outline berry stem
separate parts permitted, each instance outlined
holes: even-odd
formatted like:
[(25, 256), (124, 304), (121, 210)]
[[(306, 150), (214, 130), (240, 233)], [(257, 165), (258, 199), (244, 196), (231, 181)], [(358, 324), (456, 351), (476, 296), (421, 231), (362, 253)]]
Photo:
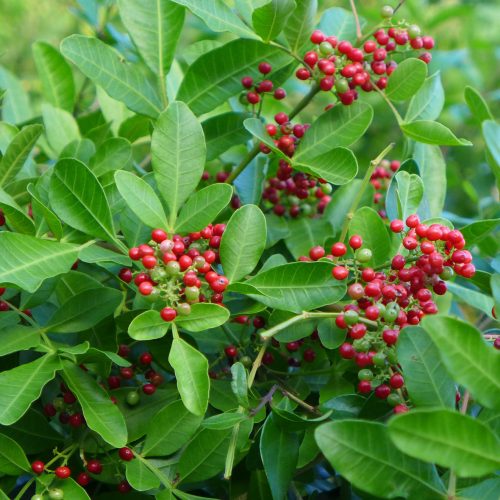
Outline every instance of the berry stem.
[[(231, 477), (234, 464), (237, 442), (238, 435), (240, 428), (240, 423), (237, 423), (233, 428), (226, 458), (225, 464), (224, 479), (230, 479)], [(244, 412), (244, 408), (240, 405), (237, 412), (242, 413)]]
[(357, 41), (359, 42), (362, 38), (362, 34), (361, 27), (357, 10), (355, 4), (354, 0), (350, 0), (350, 4), (353, 15), (355, 20)]
[(362, 183), (353, 202), (350, 207), (343, 224), (340, 237), (338, 241), (343, 243), (347, 235), (349, 225), (369, 183), (371, 176), (378, 165), (393, 148), (395, 144), (391, 143), (373, 160), (371, 161), (369, 166), (362, 181)]
[(165, 476), (160, 469), (159, 469), (148, 460), (143, 457), (134, 449), (134, 458), (139, 460), (141, 462), (159, 479), (161, 484), (164, 485), (167, 490), (172, 490), (173, 486), (168, 477)]
[(280, 390), (284, 396), (290, 399), (298, 404), (304, 408), (309, 412), (314, 414), (318, 416), (322, 415), (320, 411), (315, 407), (307, 403), (296, 396), (292, 393), (285, 389), (280, 387)]
[(374, 90), (383, 98), (393, 113), (398, 123), (398, 125), (401, 125), (404, 121), (403, 119), (395, 107), (386, 95), (381, 89), (379, 89), (376, 83), (372, 81)]
[[(228, 177), (225, 182), (231, 184), (260, 152), (260, 147), (258, 142), (248, 153), (238, 166), (234, 169)], [(304, 97), (294, 108), (289, 114), (290, 121), (294, 117), (307, 106), (318, 92), (319, 92), (320, 88), (315, 82), (311, 88), (309, 92)]]
[(268, 341), (265, 341), (261, 347), (256, 358), (255, 359), (253, 363), (252, 368), (249, 375), (247, 384), (249, 389), (252, 387), (257, 371), (261, 364), (268, 345)]

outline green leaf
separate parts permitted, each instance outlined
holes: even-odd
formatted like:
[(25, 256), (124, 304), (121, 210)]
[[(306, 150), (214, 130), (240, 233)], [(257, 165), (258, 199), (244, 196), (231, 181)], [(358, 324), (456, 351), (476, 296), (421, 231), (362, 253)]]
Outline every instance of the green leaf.
[(229, 310), (222, 306), (217, 304), (207, 303), (196, 303), (191, 305), (191, 311), (189, 315), (185, 316), (177, 316), (174, 323), (186, 331), (193, 332), (198, 332), (218, 327), (226, 322), (229, 318)]
[(487, 479), (481, 482), (460, 490), (459, 493), (459, 497), (464, 499), (471, 500), (497, 500), (499, 488), (500, 488), (500, 478), (496, 477), (495, 478)]
[(34, 235), (35, 233), (35, 226), (32, 220), (23, 210), (10, 195), (0, 188), (0, 209), (2, 209), (6, 217), (7, 225), (15, 231), (20, 233)]
[(75, 86), (72, 72), (70, 67), (66, 61), (61, 55), (58, 50), (49, 44), (41, 41), (37, 41), (32, 45), (33, 57), (41, 83), (43, 95), (46, 101), (56, 107), (71, 112), (73, 109), (75, 98)]
[(389, 236), (385, 225), (379, 214), (369, 207), (362, 207), (357, 210), (349, 225), (349, 235), (357, 234), (361, 236), (363, 241), (363, 247), (368, 248), (372, 250), (372, 258), (370, 262), (375, 266), (381, 265), (388, 260), (391, 246)]
[(7, 474), (18, 475), (23, 471), (30, 471), (30, 464), (23, 450), (16, 441), (5, 435), (0, 432), (0, 471)]
[(60, 158), (74, 158), (79, 160), (86, 164), (91, 160), (92, 156), (94, 156), (96, 151), (94, 143), (89, 139), (85, 138), (75, 140), (67, 144), (63, 149), (60, 154)]
[(345, 330), (338, 328), (335, 323), (334, 319), (327, 318), (319, 321), (317, 329), (321, 343), (326, 349), (334, 349), (340, 346), (345, 340)]
[(410, 138), (422, 143), (446, 146), (472, 146), (471, 142), (465, 139), (460, 139), (456, 137), (450, 129), (438, 122), (426, 120), (418, 120), (413, 122), (401, 124), (401, 130)]
[(194, 193), (187, 201), (180, 211), (178, 220), (175, 227), (175, 231), (181, 234), (199, 231), (215, 220), (219, 214), (229, 203), (233, 193), (233, 189), (229, 184), (217, 183), (206, 187)]
[(124, 417), (116, 405), (114, 404), (109, 396), (93, 377), (78, 366), (68, 361), (63, 361), (63, 377), (68, 386), (77, 398), (83, 412), (88, 427), (101, 436), (103, 440), (117, 448), (123, 447), (127, 442), (127, 430)]
[(63, 234), (62, 224), (58, 218), (40, 199), (38, 192), (33, 184), (28, 184), (27, 190), (31, 197), (31, 200), (34, 217), (38, 227), (42, 226), (42, 222), (44, 221), (56, 239), (60, 240), (62, 238)]
[(242, 413), (236, 412), (228, 412), (211, 416), (202, 422), (202, 427), (213, 430), (223, 430), (232, 429), (234, 426), (239, 424), (248, 418), (248, 416)]
[[(356, 42), (356, 20), (351, 12), (342, 8), (334, 7), (324, 11), (319, 24), (319, 29), (326, 33), (335, 35), (340, 40), (348, 40), (352, 42)], [(365, 22), (362, 18), (360, 21), (361, 28), (364, 26)]]
[(204, 21), (211, 30), (217, 32), (224, 32), (228, 31), (242, 38), (256, 38), (256, 36), (222, 0), (172, 0), (176, 3), (185, 6), (194, 14)]
[(33, 117), (33, 113), (31, 109), (28, 94), (24, 89), (20, 80), (2, 66), (0, 66), (0, 89), (4, 89), (6, 92), (2, 99), (2, 119), (6, 122), (13, 124), (25, 122)]
[(199, 427), (203, 417), (195, 415), (187, 410), (181, 401), (174, 401), (155, 414), (153, 418), (150, 420), (142, 453), (146, 456), (162, 456), (169, 455), (177, 451), (189, 441)]
[(444, 101), (444, 91), (441, 80), (440, 72), (439, 71), (425, 79), (424, 83), (417, 93), (411, 98), (405, 118), (405, 122), (411, 122), (417, 120), (433, 120), (437, 119), (443, 109)]
[[(315, 434), (317, 444), (335, 470), (349, 481), (356, 487), (378, 497), (382, 491), (385, 498), (430, 499), (443, 499), (445, 495), (445, 490), (434, 467), (410, 457), (400, 451), (390, 440), (387, 428), (381, 423), (348, 419), (340, 421), (333, 422), (322, 425), (316, 429)], [(362, 472), (359, 470), (362, 463)]]
[(425, 318), (422, 323), (439, 350), (442, 361), (454, 380), (470, 391), (474, 398), (487, 407), (500, 409), (500, 400), (498, 396), (500, 389), (500, 352), (489, 346), (484, 342), (479, 331), (471, 325), (460, 320), (449, 317), (438, 316)]
[(0, 187), (5, 185), (14, 180), (28, 158), (43, 130), (42, 125), (34, 124), (25, 127), (15, 135), (6, 150), (0, 162)]
[(126, 104), (128, 108), (135, 112), (155, 118), (159, 115), (162, 106), (158, 95), (145, 76), (137, 67), (126, 63), (122, 55), (106, 44), (95, 38), (75, 34), (62, 40), (61, 51), (65, 57), (71, 61), (89, 78), (96, 84), (100, 86), (112, 97)]
[(118, 4), (121, 20), (130, 34), (142, 57), (152, 71), (163, 78), (168, 72), (173, 61), (176, 47), (184, 22), (185, 12), (183, 8), (168, 0), (158, 0), (154, 2), (138, 2), (134, 0), (119, 0)]
[(407, 390), (412, 401), (417, 407), (444, 407), (455, 408), (455, 384), (440, 360), (440, 355), (437, 348), (426, 331), (422, 328), (413, 326), (402, 329), (398, 338), (397, 347), (398, 362), (402, 365)]
[(486, 236), (492, 233), (498, 227), (500, 223), (500, 219), (498, 218), (496, 219), (486, 219), (474, 222), (471, 223), (461, 228), (460, 230), (466, 240), (468, 247), (478, 243)]
[(328, 220), (321, 218), (307, 218), (302, 217), (288, 221), (288, 225), (290, 231), (289, 235), (285, 238), (285, 244), (296, 260), (301, 256), (308, 255), (309, 250), (314, 246), (323, 244), (326, 236), (332, 233), (332, 228)]
[(427, 75), (427, 64), (420, 59), (410, 58), (402, 61), (397, 67), (388, 80), (387, 88), (385, 91), (386, 96), (393, 101), (404, 101), (410, 99), (423, 85)]
[(124, 266), (131, 266), (131, 259), (126, 255), (120, 254), (115, 251), (99, 246), (96, 244), (92, 244), (82, 249), (79, 254), (79, 259), (84, 262), (101, 264), (102, 263), (115, 263)]
[(466, 86), (464, 93), (465, 100), (472, 114), (476, 119), (480, 123), (481, 123), (487, 120), (495, 120), (486, 102), (480, 93), (474, 88), (470, 86)]
[(288, 432), (282, 427), (277, 424), (275, 416), (270, 415), (264, 424), (260, 440), (260, 453), (264, 468), (272, 493), (274, 499), (281, 499), (286, 498), (288, 489), (296, 468), (298, 458), (300, 442), (297, 434)]
[(261, 7), (255, 9), (252, 14), (252, 23), (256, 33), (262, 38), (264, 42), (268, 43), (279, 35), (285, 26), (288, 18), (293, 10), (295, 9), (296, 5), (294, 0), (272, 0)]
[(158, 188), (168, 206), (170, 214), (170, 226), (174, 228), (178, 210), (192, 193), (201, 178), (204, 169), (206, 150), (202, 127), (187, 105), (181, 102), (172, 102), (160, 116), (156, 124), (152, 137), (151, 149), (153, 169)]
[(257, 264), (265, 248), (266, 234), (266, 220), (261, 210), (256, 205), (245, 205), (234, 212), (229, 221), (222, 237), (220, 248), (220, 257), (224, 272), (230, 282), (237, 281), (253, 271)]
[(418, 165), (420, 176), (424, 185), (424, 196), (426, 204), (429, 208), (429, 217), (437, 217), (441, 215), (445, 202), (447, 181), (446, 170), (446, 164), (442, 153), (439, 147), (416, 142), (414, 148), (413, 156)]
[(315, 21), (318, 5), (317, 0), (295, 0), (296, 7), (289, 17), (284, 28), (284, 33), (286, 38), (293, 53), (300, 54), (304, 46), (309, 42), (309, 38), (315, 26)]
[(208, 405), (210, 382), (208, 374), (208, 362), (205, 356), (185, 341), (179, 338), (174, 338), (172, 344), (168, 359), (169, 362), (174, 369), (177, 382), (177, 387), (183, 403), (188, 410), (195, 415), (201, 416), (204, 415)]
[(182, 82), (176, 98), (185, 102), (196, 115), (202, 114), (211, 111), (227, 101), (231, 97), (241, 92), (241, 78), (248, 75), (257, 80), (261, 76), (257, 67), (260, 61), (268, 61), (276, 72), (291, 63), (291, 57), (281, 50), (254, 40), (239, 39), (227, 43), (199, 57), (194, 64), (190, 66)]
[(207, 149), (207, 160), (213, 160), (233, 146), (243, 144), (251, 137), (243, 125), (244, 120), (250, 116), (246, 113), (241, 113), (229, 112), (214, 116), (202, 122), (202, 125), (205, 136)]
[(167, 332), (169, 328), (169, 324), (162, 319), (158, 311), (150, 310), (142, 313), (135, 317), (130, 324), (128, 330), (129, 336), (135, 340), (139, 340), (140, 341), (157, 339), (163, 337)]
[(116, 185), (121, 195), (127, 204), (139, 219), (142, 222), (149, 227), (154, 228), (167, 228), (168, 224), (166, 216), (161, 202), (154, 190), (148, 183), (141, 178), (129, 172), (121, 170), (115, 173), (115, 179)]
[(132, 148), (129, 141), (120, 137), (112, 137), (103, 142), (99, 147), (97, 151), (91, 160), (89, 166), (93, 173), (98, 177), (100, 177), (109, 172), (116, 170), (125, 169), (132, 162)]
[(71, 143), (80, 139), (80, 132), (76, 121), (72, 114), (62, 109), (55, 107), (45, 102), (42, 106), (42, 114), (46, 137), (49, 145), (56, 157), (58, 157), (66, 146)]
[(146, 464), (149, 461), (137, 458), (125, 463), (125, 471), (126, 479), (133, 489), (139, 491), (145, 491), (158, 488), (160, 484), (159, 478), (148, 468)]
[(123, 293), (119, 290), (101, 287), (101, 288), (86, 290), (72, 297), (60, 306), (48, 322), (46, 328), (53, 333), (72, 333), (86, 330), (94, 326), (108, 316), (112, 315), (123, 300)]
[(481, 311), (490, 318), (494, 318), (492, 312), (494, 305), (494, 301), (492, 297), (455, 283), (451, 282), (447, 284), (448, 291), (451, 292), (458, 301), (475, 308)]
[(495, 471), (500, 464), (500, 442), (489, 428), (481, 422), (459, 412), (447, 409), (427, 409), (423, 410), (414, 410), (406, 414), (397, 416), (391, 419), (388, 425), (389, 435), (394, 444), (402, 451), (409, 455), (421, 460), (432, 462), (451, 469), (460, 477), (480, 477)]
[(258, 205), (261, 201), (265, 178), (267, 171), (267, 158), (258, 154), (249, 164), (237, 177), (233, 182), (235, 188), (238, 196), (242, 204), (253, 204)]
[(361, 102), (357, 102), (350, 106), (336, 106), (326, 112), (321, 114), (308, 130), (294, 154), (293, 161), (299, 163), (305, 158), (317, 157), (337, 147), (347, 147), (354, 143), (364, 134), (371, 122), (373, 117), (373, 109), (367, 104)]
[(63, 491), (64, 497), (73, 500), (90, 500), (89, 496), (83, 487), (79, 485), (76, 481), (71, 478), (68, 478), (63, 480), (59, 480), (56, 477), (51, 484), (51, 488), (55, 488), (59, 489)]
[(254, 287), (265, 295), (251, 295), (254, 299), (271, 307), (302, 314), (303, 310), (311, 310), (339, 301), (344, 296), (346, 289), (345, 284), (334, 279), (331, 274), (332, 264), (327, 262), (298, 262), (275, 267), (260, 273), (245, 282)]
[(0, 356), (3, 356), (11, 353), (29, 349), (36, 346), (40, 343), (40, 333), (38, 329), (18, 324), (13, 326), (2, 327), (1, 335)]
[(396, 183), (395, 193), (397, 198), (398, 210), (399, 219), (405, 220), (411, 214), (417, 213), (419, 207), (424, 195), (424, 187), (422, 179), (416, 174), (410, 174), (404, 170), (396, 173), (395, 179)]
[(85, 233), (115, 243), (115, 232), (110, 209), (103, 188), (93, 173), (82, 163), (74, 159), (61, 159), (55, 166), (50, 182), (50, 202), (53, 209), (61, 219), (76, 229)]
[(487, 120), (482, 123), (482, 130), (485, 142), (497, 166), (497, 168), (500, 167), (500, 125), (492, 120)]
[(358, 163), (356, 158), (351, 150), (343, 147), (337, 147), (318, 156), (310, 157), (306, 155), (302, 155), (298, 160), (293, 161), (293, 165), (297, 168), (315, 176), (324, 179), (329, 182), (336, 185), (341, 185), (346, 184), (352, 180), (356, 175), (358, 171)]
[(231, 381), (231, 388), (241, 406), (248, 407), (249, 404), (248, 399), (248, 389), (246, 369), (241, 362), (235, 362), (231, 367), (232, 380)]
[(35, 291), (45, 279), (67, 272), (77, 259), (79, 247), (69, 244), (39, 239), (34, 237), (3, 231), (0, 235), (0, 253), (2, 257), (2, 266), (0, 270), (0, 283), (15, 285), (31, 293)]
[(0, 373), (0, 385), (3, 389), (0, 392), (0, 424), (5, 425), (11, 425), (22, 417), (30, 407), (31, 403), (39, 397), (44, 386), (55, 377), (55, 372), (61, 368), (59, 360), (57, 357), (47, 354), (31, 362), (20, 365), (10, 370)]

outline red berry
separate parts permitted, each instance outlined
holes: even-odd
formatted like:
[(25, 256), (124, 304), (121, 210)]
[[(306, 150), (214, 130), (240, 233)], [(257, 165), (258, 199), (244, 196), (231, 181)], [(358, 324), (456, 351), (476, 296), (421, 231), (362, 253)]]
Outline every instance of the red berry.
[(342, 358), (346, 359), (350, 359), (354, 358), (356, 352), (352, 344), (346, 342), (342, 344), (339, 348), (339, 353)]
[(260, 316), (256, 316), (253, 320), (253, 326), (257, 329), (263, 328), (265, 325), (265, 320), (264, 318)]
[(396, 414), (405, 413), (409, 411), (409, 409), (406, 405), (402, 404), (398, 404), (393, 408), (393, 412)]
[(430, 63), (432, 59), (432, 55), (429, 53), (428, 52), (421, 54), (419, 57), (419, 59), (423, 61), (427, 64), (429, 64)]
[(310, 249), (309, 254), (310, 258), (315, 261), (325, 256), (325, 249), (321, 246), (315, 246)]
[(251, 88), (253, 84), (253, 79), (249, 76), (244, 76), (241, 81), (242, 85), (246, 88)]
[(332, 255), (336, 257), (344, 256), (347, 251), (346, 245), (344, 243), (338, 242), (334, 244), (333, 243), (331, 250)]
[(321, 90), (325, 91), (325, 92), (329, 91), (333, 88), (334, 84), (334, 80), (333, 77), (326, 76), (320, 80), (320, 86)]
[(133, 277), (132, 271), (128, 268), (122, 268), (119, 273), (119, 276), (121, 280), (127, 283), (129, 283), (132, 281)]
[(119, 388), (121, 384), (121, 378), (115, 375), (112, 375), (108, 377), (108, 385), (110, 389), (115, 389)]
[(156, 390), (156, 386), (155, 385), (151, 383), (152, 384), (147, 384), (143, 385), (142, 389), (144, 394), (149, 395), (150, 395), (154, 394)]
[(371, 384), (371, 382), (367, 380), (360, 380), (358, 384), (358, 392), (360, 392), (362, 394), (366, 394), (370, 393), (372, 389)]
[(229, 283), (229, 282), (225, 276), (220, 276), (214, 280), (210, 283), (210, 287), (214, 292), (221, 293), (225, 290)]
[(387, 345), (392, 345), (396, 343), (398, 338), (399, 332), (398, 330), (392, 330), (388, 329), (383, 331), (382, 336), (382, 337), (384, 341)]
[(349, 274), (349, 270), (346, 267), (342, 266), (337, 266), (332, 269), (332, 275), (335, 279), (339, 280), (343, 280), (347, 278)]
[(344, 54), (348, 54), (352, 49), (352, 44), (349, 42), (344, 40), (339, 43), (338, 44), (337, 48), (340, 53)]
[(310, 38), (311, 42), (315, 44), (319, 44), (323, 42), (325, 40), (325, 36), (320, 30), (316, 30), (311, 34)]
[(275, 121), (279, 124), (281, 125), (288, 122), (289, 120), (289, 118), (287, 114), (283, 112), (278, 112), (274, 117)]
[(266, 365), (271, 365), (274, 361), (274, 357), (272, 353), (266, 352), (263, 357), (262, 359), (262, 363)]
[(159, 243), (160, 243), (168, 238), (168, 236), (166, 232), (164, 230), (160, 229), (154, 229), (151, 234), (152, 239), (156, 242)]
[(363, 281), (368, 282), (372, 281), (375, 277), (375, 271), (371, 268), (364, 268), (362, 271), (361, 276), (363, 280)]
[(120, 448), (118, 453), (120, 458), (125, 461), (131, 461), (134, 457), (134, 455), (131, 449), (127, 447), (124, 447)]
[(77, 477), (77, 479), (76, 480), (79, 485), (83, 487), (87, 486), (91, 481), (91, 477), (86, 473), (85, 472), (81, 472)]
[(317, 62), (318, 60), (318, 56), (317, 52), (313, 51), (310, 51), (305, 54), (304, 59), (304, 63), (308, 65), (309, 67), (313, 68)]
[(367, 40), (369, 41), (366, 41), (363, 47), (365, 52), (368, 53), (372, 53), (377, 47), (377, 46), (376, 42), (372, 40)]
[(43, 461), (38, 460), (33, 462), (32, 461), (31, 467), (34, 473), (38, 475), (42, 473), (44, 471), (45, 465)]
[(358, 235), (353, 235), (349, 240), (349, 244), (352, 249), (357, 249), (361, 247), (363, 242), (362, 243), (362, 238)]
[(385, 384), (381, 384), (375, 388), (375, 396), (378, 398), (383, 399), (387, 399), (387, 398), (391, 392), (391, 388), (387, 385)]
[(83, 425), (84, 419), (83, 420), (83, 415), (79, 413), (75, 413), (70, 416), (69, 421), (70, 426), (77, 428)]
[(136, 247), (132, 247), (134, 248), (129, 249), (129, 256), (132, 260), (136, 261), (140, 259), (141, 255), (140, 249)]
[(396, 389), (401, 388), (404, 384), (404, 379), (402, 375), (398, 373), (394, 373), (390, 378), (389, 383), (392, 388)]
[(396, 219), (392, 221), (391, 220), (390, 227), (391, 231), (398, 233), (404, 230), (404, 224), (402, 220)]
[(251, 104), (256, 104), (260, 101), (260, 97), (257, 93), (253, 92), (248, 92), (247, 95), (247, 101)]
[(142, 258), (142, 262), (143, 266), (147, 269), (152, 269), (156, 266), (157, 262), (157, 260), (155, 256), (153, 255), (146, 255)]
[(123, 493), (128, 493), (130, 490), (131, 492), (131, 487), (129, 483), (125, 480), (122, 480), (117, 486), (117, 488), (118, 492)]
[(289, 352), (293, 352), (297, 351), (300, 347), (300, 343), (295, 341), (291, 341), (293, 342), (289, 342), (286, 344), (286, 348)]
[(71, 475), (71, 471), (69, 467), (65, 466), (60, 466), (56, 468), (54, 472), (57, 477), (61, 479), (66, 479), (70, 477)]
[(129, 367), (122, 367), (124, 368), (120, 368), (120, 374), (123, 379), (128, 380), (132, 379), (134, 376), (134, 372), (133, 368)]
[(296, 77), (300, 80), (307, 80), (309, 79), (311, 75), (309, 71), (305, 68), (299, 68), (296, 72)]
[(236, 357), (238, 353), (238, 351), (237, 349), (234, 345), (230, 345), (225, 348), (224, 351), (227, 357), (232, 358)]
[(144, 365), (150, 365), (153, 359), (153, 357), (150, 352), (145, 352), (141, 354), (139, 358), (140, 363)]
[(177, 315), (177, 312), (173, 309), (169, 307), (164, 307), (160, 312), (160, 314), (163, 320), (169, 322), (173, 321)]
[(271, 72), (272, 68), (270, 64), (266, 62), (261, 62), (258, 66), (258, 70), (263, 74), (267, 74)]
[(362, 323), (358, 323), (354, 325), (353, 325), (350, 330), (349, 332), (349, 336), (354, 339), (359, 339), (364, 337), (366, 333), (367, 329), (365, 325)]
[(100, 461), (96, 459), (92, 459), (87, 462), (87, 468), (88, 472), (92, 473), (97, 475), (101, 473), (103, 469), (103, 467)]
[(316, 356), (316, 352), (312, 349), (308, 348), (303, 353), (303, 357), (304, 361), (308, 362), (312, 362), (315, 360)]
[(147, 281), (142, 283), (141, 283), (138, 288), (140, 293), (145, 296), (147, 296), (151, 294), (154, 288), (151, 282)]
[(423, 36), (425, 37), (422, 37), (423, 48), (424, 48), (427, 50), (429, 50), (433, 48), (435, 44), (434, 40), (432, 37), (428, 36)]

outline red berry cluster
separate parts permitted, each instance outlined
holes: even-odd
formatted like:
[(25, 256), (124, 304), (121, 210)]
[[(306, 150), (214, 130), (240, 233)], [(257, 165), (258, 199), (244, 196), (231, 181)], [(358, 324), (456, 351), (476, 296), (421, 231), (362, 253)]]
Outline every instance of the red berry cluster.
[[(293, 125), (290, 121), (289, 116), (283, 112), (279, 112), (273, 117), (277, 125), (270, 123), (266, 125), (266, 130), (269, 136), (272, 137), (275, 146), (283, 152), (287, 157), (292, 157), (298, 144), (310, 126), (309, 124), (297, 124)], [(272, 151), (268, 146), (263, 143), (260, 143), (261, 153), (268, 154)]]
[[(152, 354), (148, 352), (143, 352), (138, 358), (138, 364), (128, 367), (115, 367), (107, 379), (108, 387), (112, 390), (117, 389), (124, 385), (140, 386), (144, 394), (148, 396), (154, 394), (156, 390), (164, 381), (163, 376), (151, 367), (153, 360)], [(128, 392), (125, 399), (130, 406), (134, 406), (138, 404), (140, 400), (139, 392), (135, 390)], [(119, 347), (118, 354), (126, 360), (130, 354), (130, 347), (122, 343)], [(143, 383), (144, 378), (147, 382)]]
[(455, 273), (467, 278), (473, 277), (475, 271), (471, 254), (465, 249), (465, 241), (461, 232), (439, 224), (426, 225), (421, 223), (418, 216), (414, 214), (406, 218), (406, 224), (400, 220), (393, 220), (390, 224), (390, 230), (402, 236), (402, 245), (408, 252), (407, 256), (398, 253), (386, 267), (379, 270), (365, 266), (372, 258), (372, 250), (364, 248), (361, 236), (353, 235), (348, 242), (354, 258), (347, 258), (348, 247), (342, 242), (333, 243), (329, 256), (322, 246), (312, 247), (309, 256), (300, 260), (316, 260), (325, 257), (336, 262), (331, 273), (337, 281), (351, 278), (347, 293), (353, 301), (345, 306), (342, 314), (336, 317), (336, 324), (339, 328), (346, 329), (348, 337), (339, 350), (341, 357), (354, 360), (359, 369), (358, 392), (366, 394), (374, 390), (376, 397), (388, 400), (396, 413), (407, 410), (403, 389), (404, 381), (397, 363), (396, 353), (394, 348), (401, 330), (407, 326), (419, 324), (423, 316), (438, 313), (437, 306), (433, 299), (435, 295), (444, 295), (447, 290), (445, 281), (451, 278)]
[(59, 414), (58, 419), (61, 424), (70, 426), (73, 428), (80, 428), (85, 424), (85, 420), (76, 397), (73, 392), (69, 390), (65, 384), (61, 382), (60, 387), (61, 393), (50, 402), (44, 405), (44, 412), (47, 417), (52, 418)]
[[(391, 161), (384, 159), (380, 163), (375, 169), (371, 176), (370, 181), (375, 190), (374, 199), (374, 203), (378, 205), (384, 206), (385, 196), (390, 183), (391, 179), (394, 174), (400, 168), (400, 162), (396, 160)], [(381, 217), (385, 219), (387, 218), (386, 212), (382, 207), (377, 211)]]
[(266, 185), (262, 195), (264, 210), (272, 209), (275, 214), (279, 216), (288, 216), (295, 219), (301, 215), (306, 216), (314, 216), (317, 214), (322, 214), (331, 199), (332, 186), (325, 181), (300, 172), (295, 172), (289, 164), (284, 160), (280, 160), (276, 175), (266, 181)]
[(219, 261), (218, 251), (226, 224), (208, 225), (199, 232), (190, 233), (186, 238), (174, 234), (171, 240), (163, 229), (153, 229), (152, 240), (147, 244), (142, 244), (129, 250), (129, 255), (132, 260), (141, 262), (145, 270), (134, 273), (131, 269), (123, 268), (119, 273), (120, 278), (128, 284), (133, 280), (140, 294), (152, 302), (158, 302), (163, 306), (160, 312), (161, 317), (169, 323), (179, 315), (189, 315), (191, 311), (190, 304), (209, 301), (213, 303), (221, 304), (223, 300), (223, 293), (228, 285), (228, 279), (212, 270), (212, 264)]
[[(227, 170), (220, 170), (215, 173), (214, 179), (215, 183), (225, 183), (228, 178), (230, 174)], [(231, 200), (230, 205), (233, 210), (236, 210), (241, 207), (241, 201), (237, 194), (233, 194)], [(205, 183), (203, 187), (212, 183), (212, 177), (209, 171), (204, 171), (202, 175), (202, 182)]]
[[(340, 102), (345, 105), (351, 105), (358, 97), (357, 87), (366, 92), (372, 91), (375, 85), (380, 89), (384, 89), (387, 85), (387, 79), (397, 67), (397, 63), (391, 58), (391, 54), (396, 50), (397, 46), (411, 50), (432, 49), (434, 45), (434, 40), (428, 36), (420, 37), (420, 27), (413, 25), (408, 27), (391, 27), (387, 32), (383, 29), (379, 30), (373, 35), (373, 39), (367, 40), (362, 48), (354, 47), (349, 41), (343, 40), (339, 41), (336, 36), (327, 36), (319, 30), (314, 31), (310, 38), (311, 42), (317, 45), (317, 49), (306, 52), (303, 59), (304, 65), (296, 71), (296, 77), (301, 80), (312, 80), (317, 81), (322, 91), (335, 91)], [(419, 58), (428, 64), (431, 60), (431, 55), (426, 52), (421, 54)]]
[[(247, 90), (244, 95), (244, 100), (248, 103), (255, 105), (262, 101), (265, 95), (272, 95), (277, 100), (283, 100), (286, 96), (286, 91), (282, 88), (274, 88), (274, 83), (269, 79), (264, 79), (258, 82), (254, 82), (253, 78), (249, 76), (244, 76), (241, 81), (243, 87)], [(258, 70), (264, 77), (272, 72), (272, 66), (266, 62), (261, 62), (258, 66)]]

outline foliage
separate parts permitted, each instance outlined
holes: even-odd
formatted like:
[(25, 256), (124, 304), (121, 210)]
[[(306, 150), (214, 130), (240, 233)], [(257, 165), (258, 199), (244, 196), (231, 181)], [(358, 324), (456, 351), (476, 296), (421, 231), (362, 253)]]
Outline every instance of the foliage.
[[(494, 94), (477, 91), (494, 86), (493, 54), (477, 25), (490, 12), (490, 5), (430, 5), (428, 16), (417, 1), (400, 2), (397, 7), (371, 5), (335, 7), (318, 0), (225, 1), (158, 0), (154, 2), (79, 0), (75, 13), (79, 28), (55, 44), (37, 40), (19, 72), (0, 67), (0, 482), (0, 498), (60, 499), (113, 498), (119, 492), (138, 498), (410, 498), (495, 498), (499, 489), (500, 338), (495, 314), (500, 304), (498, 242), (500, 158)], [(467, 56), (454, 48), (449, 24), (472, 30)], [(20, 13), (8, 2), (8, 15)]]

